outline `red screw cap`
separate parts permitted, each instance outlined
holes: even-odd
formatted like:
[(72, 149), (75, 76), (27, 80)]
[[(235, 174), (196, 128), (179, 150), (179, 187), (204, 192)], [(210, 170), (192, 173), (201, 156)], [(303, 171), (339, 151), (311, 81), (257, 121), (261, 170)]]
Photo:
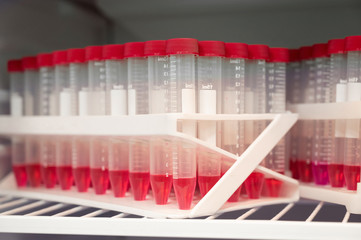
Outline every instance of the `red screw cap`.
[(29, 56), (27, 57), (23, 57), (22, 60), (22, 65), (24, 70), (34, 70), (38, 69), (37, 58), (34, 56)]
[(167, 55), (166, 52), (166, 41), (164, 40), (151, 40), (153, 41), (149, 41), (145, 42), (144, 47), (144, 55), (147, 56), (163, 56)]
[(313, 58), (313, 51), (312, 46), (304, 46), (300, 48), (300, 58), (301, 62), (303, 60), (308, 60)]
[(270, 48), (270, 61), (273, 62), (284, 62), (286, 63), (290, 61), (290, 56), (289, 49), (285, 48)]
[(269, 55), (269, 47), (266, 45), (248, 45), (249, 60), (250, 59), (256, 59), (265, 60), (269, 60), (270, 56)]
[(124, 44), (124, 58), (137, 57), (144, 57), (144, 42), (131, 42)]
[(198, 55), (199, 50), (198, 49), (198, 42), (196, 39), (188, 38), (174, 38), (176, 39), (171, 39), (167, 40), (166, 53), (169, 54), (193, 54)]
[(45, 53), (41, 54), (38, 54), (37, 57), (37, 62), (39, 67), (50, 67), (54, 66), (53, 61), (53, 54), (51, 53)]
[(60, 50), (58, 51), (54, 51), (53, 54), (53, 64), (55, 65), (59, 65), (68, 64), (68, 61), (67, 50)]
[(7, 63), (7, 71), (10, 72), (21, 72), (23, 71), (22, 60), (18, 59), (16, 60), (9, 60)]
[(290, 58), (290, 62), (296, 62), (300, 61), (300, 53), (299, 49), (289, 49)]
[(226, 57), (229, 58), (240, 58), (247, 59), (248, 57), (248, 45), (244, 43), (225, 43), (225, 47)]
[(328, 57), (328, 47), (327, 43), (318, 43), (320, 44), (315, 44), (312, 46), (313, 50), (313, 57), (316, 58), (324, 57)]
[(103, 59), (106, 60), (119, 60), (124, 58), (124, 45), (120, 44), (109, 44), (111, 45), (107, 45), (103, 46)]
[(357, 36), (350, 36), (345, 38), (345, 51), (360, 51), (361, 49), (361, 35)]
[(79, 48), (75, 48), (73, 49), (69, 49), (67, 50), (68, 60), (69, 63), (84, 63), (85, 61), (85, 49)]
[(101, 46), (89, 46), (85, 48), (85, 61), (96, 61), (103, 60), (103, 47)]
[(335, 54), (344, 53), (344, 49), (345, 41), (344, 39), (333, 39), (328, 41), (328, 54)]
[(199, 41), (198, 44), (199, 52), (199, 56), (221, 57), (224, 57), (225, 55), (225, 47), (224, 42), (220, 41)]

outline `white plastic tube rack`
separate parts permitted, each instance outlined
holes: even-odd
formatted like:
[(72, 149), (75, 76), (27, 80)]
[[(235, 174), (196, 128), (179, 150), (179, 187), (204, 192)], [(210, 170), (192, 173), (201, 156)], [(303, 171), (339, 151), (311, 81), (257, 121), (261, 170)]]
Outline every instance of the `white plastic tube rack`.
[[(299, 120), (312, 120), (355, 119), (361, 119), (361, 102), (343, 102), (341, 103), (308, 104), (301, 104), (289, 105), (287, 109), (299, 114)], [(300, 185), (300, 191), (301, 197), (322, 201), (325, 201), (345, 205), (347, 209), (350, 213), (361, 214), (361, 184), (360, 181), (357, 185), (357, 190), (353, 191), (342, 189), (333, 188), (329, 186), (318, 186), (312, 183), (307, 184), (302, 182)]]
[[(155, 136), (174, 139), (193, 144), (201, 151), (208, 151), (222, 155), (223, 160), (235, 162), (232, 166), (209, 192), (201, 199), (195, 199), (194, 205), (191, 210), (178, 210), (175, 200), (164, 206), (155, 205), (152, 201), (134, 202), (129, 196), (125, 198), (114, 198), (110, 193), (106, 195), (96, 195), (92, 193), (78, 193), (74, 190), (66, 192), (56, 189), (52, 190), (39, 188), (35, 189), (28, 188), (17, 190), (12, 176), (8, 176), (0, 185), (0, 194), (8, 194), (21, 197), (30, 197), (38, 199), (53, 200), (113, 210), (120, 211), (155, 218), (183, 218), (210, 215), (216, 212), (222, 212), (253, 207), (263, 205), (297, 201), (299, 197), (298, 182), (292, 179), (262, 167), (257, 166), (268, 153), (288, 131), (297, 120), (297, 114), (287, 113), (283, 114), (260, 114), (226, 115), (176, 114), (163, 114), (109, 117), (9, 117), (0, 117), (0, 135), (10, 136), (19, 135), (33, 135), (48, 136), (52, 135), (113, 137), (125, 139), (134, 138), (149, 138)], [(226, 121), (228, 120), (273, 120), (267, 127), (239, 158), (234, 155), (219, 148), (211, 146), (200, 140), (177, 131), (177, 125), (184, 121)], [(283, 186), (279, 198), (263, 198), (254, 200), (245, 199), (237, 203), (226, 203), (227, 200), (255, 168), (267, 176), (282, 180)]]

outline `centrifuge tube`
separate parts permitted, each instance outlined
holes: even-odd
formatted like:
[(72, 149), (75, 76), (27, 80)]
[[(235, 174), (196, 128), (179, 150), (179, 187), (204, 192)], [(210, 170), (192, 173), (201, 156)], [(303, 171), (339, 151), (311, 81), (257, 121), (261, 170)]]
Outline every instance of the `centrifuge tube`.
[[(347, 120), (346, 125), (346, 135), (344, 167), (344, 174), (346, 186), (348, 190), (357, 190), (357, 183), (360, 182), (360, 171), (361, 159), (360, 152), (361, 148), (360, 135), (360, 120)], [(351, 36), (345, 38), (345, 50), (347, 54), (347, 101), (361, 101), (361, 90), (360, 67), (361, 36)]]
[[(199, 51), (199, 56), (197, 59), (198, 93), (198, 112), (205, 114), (214, 114), (221, 113), (222, 101), (221, 87), (222, 71), (222, 61), (225, 55), (224, 42), (218, 41), (198, 41)], [(198, 182), (201, 195), (204, 196), (214, 185), (220, 178), (221, 174), (221, 157), (217, 154), (200, 150), (198, 153), (198, 164), (197, 168), (198, 174)], [(218, 142), (221, 135), (217, 136), (217, 130), (222, 126), (214, 121), (200, 121), (198, 124), (198, 138), (213, 146), (217, 146), (217, 138), (218, 136)]]
[[(309, 120), (300, 120), (299, 123), (299, 133), (298, 153), (297, 166), (299, 173), (299, 179), (303, 182), (312, 182), (313, 180), (312, 165), (311, 161), (312, 157), (312, 145), (314, 130), (314, 122)], [(315, 69), (313, 55), (311, 46), (305, 46), (300, 48), (301, 72), (301, 87), (302, 103), (315, 103)]]
[[(56, 115), (61, 116), (72, 116), (76, 115), (76, 92), (75, 83), (70, 81), (69, 75), (68, 52), (64, 50), (54, 52), (55, 92), (55, 103)], [(73, 184), (73, 177), (71, 164), (72, 158), (72, 141), (70, 137), (59, 136), (57, 139), (56, 152), (56, 163), (57, 175), (60, 185), (61, 189), (65, 190), (70, 189)]]
[[(166, 41), (164, 40), (145, 41), (144, 49), (144, 53), (148, 58), (148, 67), (149, 93), (149, 113), (153, 114), (160, 113), (165, 113), (169, 112), (169, 105), (170, 101), (169, 94), (169, 58), (166, 54)], [(172, 150), (177, 148), (171, 139), (159, 137), (153, 137), (150, 143), (150, 180), (153, 194), (156, 204), (162, 205), (167, 204), (173, 181)]]
[[(9, 60), (8, 63), (8, 71), (10, 83), (10, 115), (15, 117), (24, 116), (24, 77), (22, 64), (22, 60)], [(25, 163), (25, 139), (22, 137), (11, 137), (11, 151), (12, 167), (17, 185), (18, 187), (22, 187), (26, 186), (27, 182), (27, 177)]]
[[(266, 67), (267, 71), (266, 76), (266, 91), (267, 105), (266, 109), (267, 113), (282, 113), (286, 112), (286, 65), (289, 61), (289, 50), (286, 48), (270, 48), (270, 59)], [(284, 174), (285, 170), (285, 163), (286, 153), (285, 138), (282, 138), (266, 157), (265, 162), (265, 166), (270, 169), (277, 172)], [(278, 180), (274, 178), (265, 178), (265, 185), (266, 195), (272, 197), (278, 197), (282, 186), (282, 181)]]
[[(248, 56), (248, 48), (247, 44), (241, 43), (225, 43), (225, 49), (226, 57), (223, 62), (222, 76), (223, 74), (222, 83), (222, 99), (223, 97), (222, 113), (227, 114), (241, 114), (245, 113), (244, 104), (245, 106), (245, 73), (246, 63)], [(223, 121), (222, 140), (222, 148), (227, 151), (239, 156), (245, 151), (244, 132), (244, 121)], [(240, 193), (242, 186), (240, 186), (227, 201), (231, 202), (235, 202), (239, 201)], [(232, 166), (227, 160), (222, 160), (221, 171), (222, 175)]]
[[(37, 58), (39, 70), (39, 102), (40, 106), (39, 111), (39, 115), (46, 116), (55, 115), (55, 89), (54, 72), (53, 54), (48, 53), (37, 55)], [(44, 137), (39, 137), (40, 145), (40, 158), (42, 177), (46, 188), (54, 188), (57, 182), (56, 165), (56, 137)], [(54, 59), (56, 59), (55, 55)]]
[[(116, 116), (127, 115), (127, 68), (126, 61), (124, 58), (124, 45), (116, 44), (111, 45), (107, 45), (103, 47), (103, 58), (105, 62), (106, 95), (106, 114), (109, 115)], [(116, 138), (116, 139), (109, 139), (109, 179), (111, 183), (111, 188), (115, 197), (124, 197), (129, 185), (129, 146), (128, 141)]]
[[(88, 80), (88, 73), (87, 65), (85, 61), (85, 49), (68, 49), (69, 75), (69, 89), (63, 87), (64, 98), (69, 101), (64, 100), (60, 107), (63, 105), (64, 109), (63, 113), (66, 114), (67, 112), (71, 115), (76, 114), (74, 115), (85, 116), (90, 115), (90, 109), (91, 105), (90, 101), (91, 97)], [(69, 145), (71, 140), (72, 149), (71, 164), (73, 176), (78, 192), (87, 192), (90, 184), (90, 142), (88, 138), (84, 137), (75, 137), (68, 141)], [(75, 93), (71, 92), (75, 90)]]
[[(103, 60), (103, 46), (90, 46), (85, 48), (85, 59), (88, 64), (88, 74), (89, 86), (91, 93), (91, 102), (90, 115), (105, 115), (106, 105), (106, 91), (105, 68), (105, 64)], [(109, 181), (108, 172), (108, 156), (109, 152), (108, 145), (108, 141), (106, 138), (98, 137), (92, 137), (90, 140), (90, 173), (94, 190), (96, 194), (104, 194), (108, 188)]]
[[(24, 96), (25, 116), (34, 116), (39, 115), (39, 92), (40, 88), (39, 81), (39, 77), (37, 61), (37, 57), (23, 57), (22, 60), (22, 64), (24, 71)], [(40, 157), (40, 151), (39, 138), (32, 136), (26, 136), (25, 139), (25, 154), (26, 170), (29, 183), (31, 187), (39, 187), (42, 182), (41, 174)]]
[[(249, 45), (248, 48), (250, 61), (249, 59), (246, 70), (245, 97), (245, 113), (266, 113), (266, 61), (269, 60), (269, 48), (265, 45)], [(257, 172), (253, 172), (245, 181), (245, 187), (249, 198), (256, 199), (254, 198), (259, 198), (262, 190), (264, 179), (264, 174)], [(246, 145), (251, 144), (256, 138), (266, 127), (266, 121), (263, 120), (259, 121), (247, 121), (245, 128)]]
[[(166, 52), (170, 59), (170, 77), (169, 81), (170, 101), (170, 112), (175, 113), (195, 113), (196, 105), (196, 71), (195, 66), (198, 53), (198, 43), (196, 39), (185, 38), (167, 39)], [(179, 208), (182, 209), (190, 209), (192, 202), (196, 184), (196, 174), (197, 170), (196, 161), (196, 146), (192, 144), (179, 142), (177, 151), (172, 150), (173, 166), (173, 186), (176, 196)], [(192, 121), (186, 121), (181, 123), (181, 131), (186, 134), (196, 138), (196, 123)]]
[[(290, 49), (290, 61), (287, 66), (286, 79), (287, 79), (286, 88), (286, 93), (287, 101), (293, 104), (301, 103), (301, 67), (299, 53), (299, 49)], [(298, 153), (298, 146), (300, 130), (300, 126), (298, 122), (291, 128), (290, 133), (290, 143), (289, 147), (290, 151), (289, 165), (288, 166), (293, 178), (299, 179), (299, 174), (297, 165)]]
[[(144, 42), (131, 42), (124, 45), (124, 56), (127, 60), (128, 72), (128, 115), (143, 114), (149, 114), (149, 109), (148, 103), (149, 95), (148, 73), (147, 66), (147, 60), (144, 54)], [(134, 199), (138, 201), (145, 200), (149, 188), (150, 178), (149, 142), (148, 139), (134, 138), (130, 140), (129, 161), (129, 179)]]
[[(335, 39), (328, 41), (328, 53), (330, 56), (330, 88), (331, 102), (343, 102), (347, 101), (347, 75), (346, 66), (347, 62), (346, 56), (344, 52), (344, 39)], [(344, 167), (343, 163), (345, 156), (345, 151), (344, 147), (345, 141), (345, 134), (346, 120), (336, 120), (332, 122), (332, 126), (334, 131), (334, 152), (333, 157), (329, 163), (328, 168), (329, 180), (332, 187), (343, 187), (345, 183), (344, 178)]]

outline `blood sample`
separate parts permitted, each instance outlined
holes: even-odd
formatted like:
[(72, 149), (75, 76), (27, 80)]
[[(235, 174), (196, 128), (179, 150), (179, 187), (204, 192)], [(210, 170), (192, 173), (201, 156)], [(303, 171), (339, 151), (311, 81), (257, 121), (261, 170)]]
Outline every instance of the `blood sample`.
[[(10, 112), (11, 116), (23, 116), (25, 107), (24, 106), (24, 78), (22, 62), (21, 60), (9, 60), (8, 63), (8, 72), (10, 80)], [(25, 142), (24, 138), (20, 137), (11, 137), (11, 151), (13, 170), (16, 181), (18, 187), (26, 186), (27, 180), (27, 176), (25, 168)]]
[[(103, 58), (105, 61), (106, 94), (106, 114), (109, 115), (116, 116), (127, 115), (127, 63), (124, 57), (124, 45), (116, 44), (111, 45), (107, 45), (103, 47)], [(111, 139), (109, 142), (109, 179), (111, 184), (111, 188), (115, 197), (124, 197), (129, 184), (129, 146), (128, 142), (120, 139)]]
[[(245, 113), (266, 113), (266, 61), (269, 60), (269, 48), (265, 45), (249, 45), (248, 48), (250, 61), (249, 61), (246, 70), (245, 95)], [(251, 198), (258, 198), (262, 189), (264, 177), (262, 173), (253, 173), (245, 180), (245, 184), (248, 196)], [(245, 140), (246, 146), (250, 145), (255, 139), (266, 127), (266, 121), (262, 120), (260, 121), (247, 121), (245, 127)], [(256, 188), (260, 187), (260, 189)]]
[[(24, 71), (24, 98), (25, 116), (34, 116), (39, 115), (39, 92), (40, 88), (39, 83), (39, 69), (36, 57), (23, 57), (22, 60), (22, 64)], [(41, 177), (40, 168), (40, 151), (39, 138), (32, 136), (26, 136), (25, 139), (25, 156), (26, 170), (30, 186), (35, 187), (40, 186), (42, 181)]]
[[(352, 190), (356, 190), (357, 184), (360, 180), (360, 173), (361, 157), (359, 153), (361, 148), (360, 133), (360, 120), (346, 120), (345, 143), (345, 150), (346, 152), (344, 162), (344, 173), (345, 181), (347, 189)], [(351, 36), (345, 38), (345, 51), (347, 55), (347, 101), (361, 101), (361, 90), (360, 67), (361, 36)]]
[[(195, 69), (196, 57), (198, 54), (198, 43), (196, 39), (182, 38), (167, 40), (166, 52), (170, 59), (170, 74), (169, 86), (170, 100), (170, 112), (175, 113), (195, 113), (196, 105), (196, 82), (195, 77), (196, 73)], [(179, 208), (184, 210), (186, 209), (190, 209), (192, 202), (196, 184), (196, 174), (197, 170), (196, 153), (196, 146), (192, 144), (180, 142), (172, 151), (173, 165), (173, 186), (176, 196)], [(181, 131), (189, 136), (196, 137), (196, 123), (192, 121), (181, 122)]]
[[(298, 166), (299, 178), (302, 182), (309, 182), (313, 181), (312, 166), (311, 162), (312, 156), (312, 146), (314, 131), (314, 122), (307, 120), (300, 120), (299, 123), (299, 137), (297, 155), (297, 162), (296, 166)], [(305, 46), (300, 48), (299, 55), (301, 62), (301, 80), (300, 78), (301, 86), (301, 103), (315, 103), (315, 75), (314, 73), (315, 69), (313, 55), (311, 46)]]
[[(169, 87), (169, 58), (166, 53), (166, 41), (163, 40), (145, 41), (144, 49), (144, 53), (148, 60), (148, 66), (149, 96), (149, 113), (153, 114), (162, 113), (168, 113), (169, 111), (170, 100)], [(161, 205), (167, 204), (170, 191), (171, 191), (173, 179), (172, 156), (172, 149), (176, 150), (176, 146), (169, 138), (155, 137), (151, 139), (150, 148), (150, 180), (154, 197), (156, 204)]]
[[(148, 101), (149, 97), (149, 89), (147, 63), (147, 59), (144, 55), (144, 42), (133, 42), (124, 44), (124, 56), (127, 60), (128, 70), (128, 115), (143, 114), (149, 114), (149, 105)], [(149, 153), (149, 139), (134, 138), (130, 140), (129, 161), (129, 179), (133, 194), (134, 199), (138, 201), (145, 200), (149, 187), (150, 164)]]
[[(331, 89), (330, 93), (332, 97), (332, 102), (343, 102), (347, 101), (347, 75), (346, 66), (347, 62), (346, 56), (344, 53), (344, 39), (334, 39), (329, 41), (328, 42), (328, 53), (330, 56), (330, 73)], [(329, 180), (332, 187), (344, 187), (344, 182), (343, 163), (345, 156), (345, 151), (344, 147), (345, 143), (345, 134), (346, 120), (336, 120), (332, 123), (334, 126), (334, 153), (330, 163), (328, 167), (329, 176)]]
[[(78, 192), (87, 192), (91, 181), (90, 178), (90, 170), (89, 166), (76, 166), (78, 167), (72, 166), (73, 170), (73, 174), (76, 185)], [(88, 149), (89, 151), (89, 148)]]
[[(245, 111), (245, 73), (246, 63), (248, 56), (248, 49), (247, 44), (241, 43), (225, 43), (226, 58), (224, 59), (222, 72), (223, 78), (222, 86), (223, 102), (222, 110), (224, 114), (243, 114)], [(244, 134), (244, 121), (223, 121), (222, 140), (222, 148), (227, 151), (232, 153), (238, 156), (242, 154), (245, 149)], [(230, 202), (235, 202), (239, 201), (241, 185), (228, 200)], [(223, 158), (221, 167), (222, 175), (232, 166)]]

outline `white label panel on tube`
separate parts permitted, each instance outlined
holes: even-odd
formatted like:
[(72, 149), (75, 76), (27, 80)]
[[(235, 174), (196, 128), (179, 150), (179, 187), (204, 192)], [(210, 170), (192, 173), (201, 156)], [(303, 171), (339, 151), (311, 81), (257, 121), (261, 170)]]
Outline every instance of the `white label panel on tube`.
[(199, 113), (210, 114), (216, 114), (217, 110), (216, 105), (217, 107), (217, 94), (216, 90), (200, 90), (199, 95)]
[[(235, 145), (237, 144), (238, 126), (238, 121), (224, 121), (223, 124), (223, 144), (226, 145)], [(237, 104), (237, 92), (235, 91), (224, 91), (224, 99), (223, 110), (225, 114), (234, 114), (239, 113), (239, 110)]]
[(71, 92), (67, 91), (64, 91), (60, 92), (60, 116), (70, 116), (72, 115), (71, 110)]
[(346, 138), (359, 138), (360, 124), (360, 120), (358, 119), (356, 120), (347, 120), (346, 125)]
[(361, 83), (348, 83), (347, 86), (347, 95), (348, 101), (360, 101), (361, 99)]
[(112, 90), (110, 91), (111, 105), (111, 115), (126, 115), (127, 113), (127, 91), (124, 89), (118, 89), (116, 90)]
[[(253, 142), (254, 138), (254, 126), (253, 121), (245, 121), (245, 143), (246, 145), (250, 145)], [(246, 91), (245, 94), (245, 113), (254, 113), (254, 93), (251, 91)]]
[(90, 115), (90, 106), (91, 96), (90, 92), (86, 91), (79, 91), (79, 97), (78, 95), (79, 101), (79, 115), (81, 116), (85, 116)]
[(152, 90), (151, 93), (151, 106), (150, 113), (154, 114), (159, 113), (165, 113), (165, 106), (166, 100), (165, 102), (166, 96), (166, 89), (159, 89), (157, 90)]
[(254, 93), (251, 91), (246, 91), (245, 94), (245, 113), (254, 113)]
[(12, 94), (11, 97), (11, 101), (10, 103), (11, 109), (10, 109), (12, 117), (13, 116), (22, 116), (23, 114), (23, 102), (22, 97), (18, 94)]
[(131, 115), (135, 115), (136, 113), (136, 90), (134, 89), (128, 89), (128, 114)]
[(195, 113), (195, 89), (182, 89), (182, 113)]
[(56, 116), (57, 114), (57, 103), (56, 94), (53, 92), (52, 92), (49, 97), (49, 114), (52, 116)]
[[(343, 102), (347, 101), (347, 86), (348, 85), (339, 83), (337, 84), (336, 85), (336, 102)], [(335, 120), (335, 137), (345, 137), (346, 125), (346, 121), (344, 120)]]
[(217, 126), (216, 122), (210, 121), (203, 121), (198, 123), (198, 138), (214, 146), (216, 146), (216, 134)]

